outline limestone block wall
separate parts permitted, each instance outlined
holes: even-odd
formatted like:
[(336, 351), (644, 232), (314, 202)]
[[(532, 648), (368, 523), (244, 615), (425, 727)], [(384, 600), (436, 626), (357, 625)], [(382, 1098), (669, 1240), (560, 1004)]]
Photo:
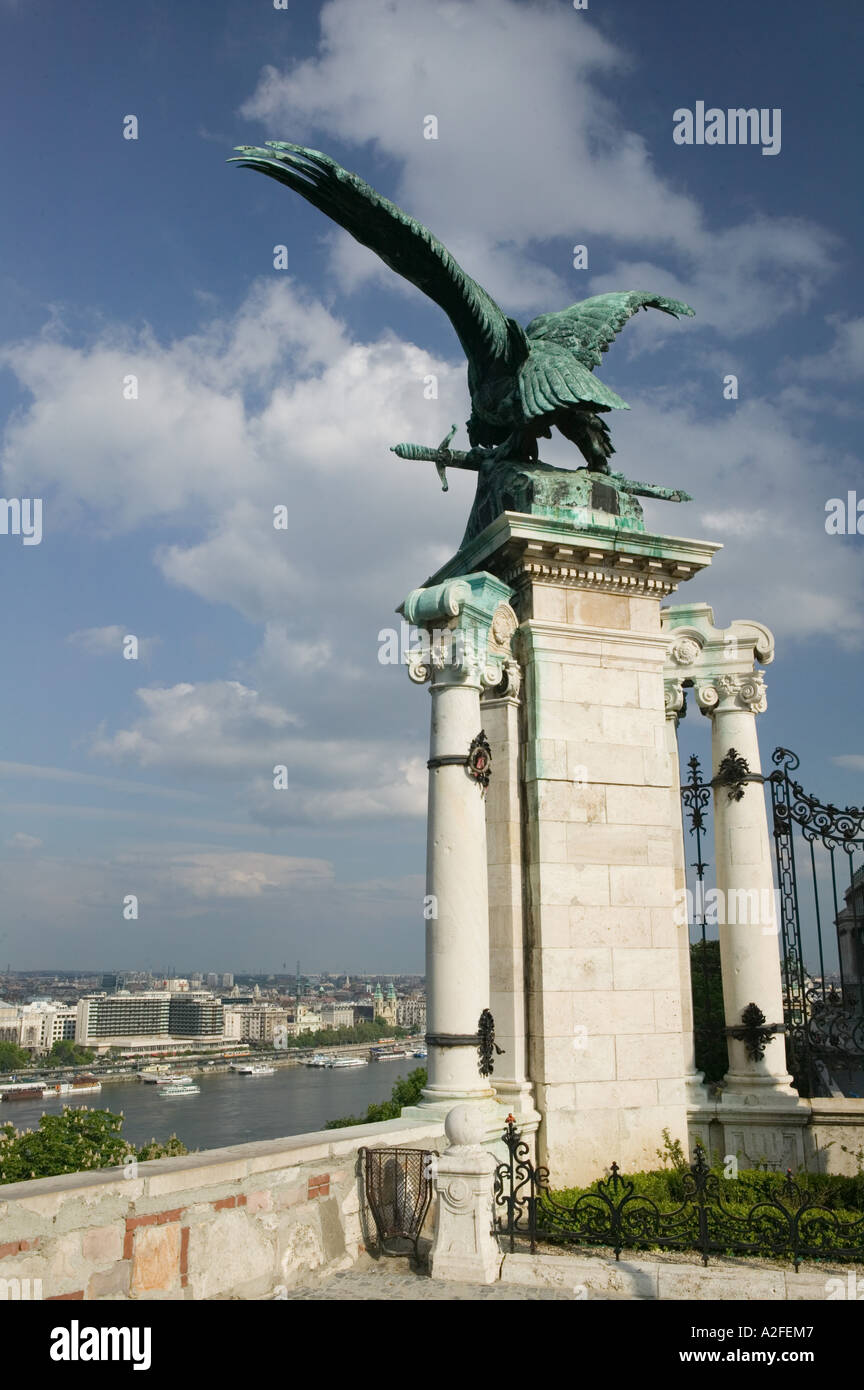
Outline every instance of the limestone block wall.
[(542, 1161), (571, 1181), (589, 1181), (613, 1160), (630, 1169), (651, 1166), (663, 1129), (685, 1138), (685, 1043), (681, 1003), (680, 928), (674, 916), (675, 863), (671, 789), (676, 775), (667, 744), (658, 602), (536, 585), (532, 593), (534, 615), (519, 629), (526, 681), (526, 785), (529, 825), (529, 934), (532, 942), (530, 1011), (532, 1036), (531, 1069), (544, 1122), (541, 1134)]
[(328, 1273), (352, 1266), (367, 1244), (358, 1157), (360, 1147), (410, 1147), (443, 1151), (445, 1144), (442, 1124), (397, 1120), (242, 1145), (140, 1164), (128, 1177), (118, 1168), (0, 1186), (0, 1286), (33, 1289), (45, 1300), (195, 1300), (269, 1297), (280, 1289), (313, 1283)]
[(843, 1098), (814, 1098), (808, 1101), (811, 1113), (811, 1121), (804, 1133), (806, 1167), (811, 1171), (852, 1175), (864, 1170), (864, 1098)]

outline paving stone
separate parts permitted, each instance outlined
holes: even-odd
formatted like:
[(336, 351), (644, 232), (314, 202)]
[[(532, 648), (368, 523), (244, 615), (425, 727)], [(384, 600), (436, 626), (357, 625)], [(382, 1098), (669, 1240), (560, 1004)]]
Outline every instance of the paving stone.
[[(518, 1301), (554, 1300), (559, 1301), (584, 1301), (584, 1293), (541, 1287), (506, 1284), (481, 1285), (433, 1280), (423, 1273), (413, 1272), (406, 1268), (407, 1262), (398, 1261), (399, 1267), (387, 1266), (347, 1271), (335, 1274), (318, 1285), (290, 1291), (279, 1296), (286, 1300), (323, 1301), (389, 1301), (393, 1300), (418, 1301), (478, 1301), (495, 1300)], [(595, 1302), (599, 1296), (592, 1293), (591, 1297)], [(608, 1295), (599, 1295), (603, 1301)]]

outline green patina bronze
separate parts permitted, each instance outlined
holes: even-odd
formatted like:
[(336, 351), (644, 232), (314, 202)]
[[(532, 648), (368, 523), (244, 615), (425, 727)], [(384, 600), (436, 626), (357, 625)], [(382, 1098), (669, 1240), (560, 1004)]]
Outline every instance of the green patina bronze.
[[(437, 450), (415, 445), (395, 445), (399, 457), (434, 461), (446, 488), (445, 466), (467, 468), (478, 472), (478, 490), (465, 539), (469, 539), (504, 509), (586, 520), (596, 511), (626, 529), (643, 529), (637, 494), (675, 501), (690, 500), (687, 493), (634, 482), (610, 471), (608, 460), (615, 451), (602, 414), (629, 406), (592, 373), (623, 326), (640, 308), (655, 308), (676, 317), (695, 312), (683, 302), (638, 290), (593, 296), (557, 313), (541, 315), (522, 328), (461, 267), (427, 228), (323, 153), (285, 142), (268, 142), (265, 148), (240, 146), (236, 163), (262, 172), (299, 193), (437, 303), (449, 317), (467, 358), (472, 412), (467, 424), (471, 452), (449, 451), (453, 429)], [(538, 461), (538, 437), (550, 438), (553, 426), (580, 449), (588, 467), (579, 470), (557, 469)]]

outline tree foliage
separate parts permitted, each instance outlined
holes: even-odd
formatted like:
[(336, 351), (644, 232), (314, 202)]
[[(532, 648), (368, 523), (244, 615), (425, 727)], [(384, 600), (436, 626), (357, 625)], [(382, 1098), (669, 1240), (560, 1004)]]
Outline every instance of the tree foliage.
[(152, 1140), (138, 1150), (121, 1136), (123, 1117), (104, 1110), (64, 1106), (61, 1114), (43, 1114), (36, 1130), (17, 1131), (12, 1124), (0, 1125), (0, 1184), (58, 1175), (126, 1165), (131, 1158), (141, 1160), (186, 1154), (189, 1150), (173, 1135), (164, 1145)]
[(400, 1026), (391, 1025), (379, 1016), (374, 1022), (362, 1021), (352, 1026), (318, 1030), (288, 1037), (287, 1044), (290, 1048), (324, 1047), (354, 1043), (374, 1043), (381, 1037), (403, 1038), (409, 1035), (410, 1030)]
[(55, 1041), (46, 1059), (50, 1063), (54, 1063), (62, 1066), (88, 1064), (92, 1062), (95, 1056), (93, 1051), (71, 1040), (66, 1039)]
[(703, 1071), (706, 1083), (719, 1083), (728, 1070), (728, 1049), (724, 1030), (725, 1024), (719, 944), (716, 939), (690, 945), (691, 979), (696, 1070)]
[(0, 1073), (13, 1071), (29, 1064), (31, 1060), (30, 1054), (13, 1042), (5, 1041), (0, 1041)]

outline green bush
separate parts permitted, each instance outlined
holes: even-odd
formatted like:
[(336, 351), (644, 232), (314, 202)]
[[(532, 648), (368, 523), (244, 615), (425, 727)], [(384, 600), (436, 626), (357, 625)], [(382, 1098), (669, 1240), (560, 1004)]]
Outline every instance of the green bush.
[(349, 1116), (327, 1122), (324, 1129), (332, 1129), (379, 1122), (399, 1118), (403, 1107), (416, 1104), (421, 1098), (421, 1092), (427, 1081), (427, 1072), (425, 1068), (417, 1068), (405, 1077), (399, 1077), (394, 1085), (390, 1100), (379, 1103), (370, 1103), (364, 1117)]

